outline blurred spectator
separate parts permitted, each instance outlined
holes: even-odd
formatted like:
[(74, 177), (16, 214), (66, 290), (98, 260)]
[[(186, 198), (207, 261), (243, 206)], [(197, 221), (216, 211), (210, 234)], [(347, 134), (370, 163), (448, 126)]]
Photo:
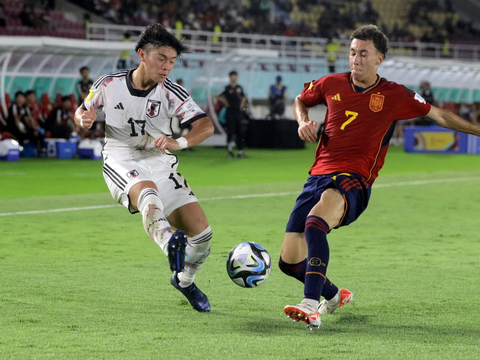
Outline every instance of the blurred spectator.
[(84, 37), (87, 38), (88, 38), (87, 29), (88, 24), (92, 23), (91, 22), (90, 14), (88, 13), (84, 13), (83, 19), (84, 29)]
[(247, 99), (241, 86), (237, 84), (238, 75), (236, 71), (232, 71), (229, 73), (230, 83), (225, 88), (223, 92), (216, 98), (223, 103), (226, 108), (227, 141), (228, 158), (233, 158), (234, 156), (233, 150), (236, 142), (238, 151), (237, 158), (247, 158), (244, 152), (245, 142), (245, 129), (243, 123), (244, 110), (247, 104)]
[(45, 29), (47, 26), (47, 22), (44, 14), (37, 14), (35, 9), (33, 3), (25, 4), (24, 5), (19, 15), (20, 19), (21, 19), (22, 25), (32, 28), (37, 29)]
[(35, 90), (31, 89), (32, 90), (27, 90), (25, 94), (26, 98), (26, 102), (29, 109), (34, 122), (34, 126), (43, 136), (45, 133), (44, 129), (45, 125), (45, 119), (42, 112), (42, 108), (41, 104), (37, 101), (36, 94)]
[(420, 87), (421, 89), (420, 94), (425, 100), (428, 103), (435, 106), (439, 106), (438, 105), (435, 99), (432, 91), (430, 87), (430, 83), (429, 82), (424, 80), (420, 83)]
[(5, 8), (5, 4), (2, 2), (0, 2), (0, 27), (6, 27), (6, 21)]
[(31, 115), (27, 106), (26, 105), (26, 101), (25, 94), (19, 90), (15, 95), (15, 99), (10, 106), (8, 111), (7, 124), (7, 131), (11, 133), (17, 141), (21, 144), (27, 139), (27, 128), (26, 123)]
[(282, 77), (277, 75), (276, 83), (271, 85), (269, 91), (269, 106), (270, 112), (268, 116), (272, 119), (279, 118), (283, 118), (285, 111), (285, 106), (287, 98), (287, 94), (286, 87), (282, 83)]
[(341, 46), (337, 41), (333, 39), (329, 39), (326, 46), (327, 59), (329, 72), (331, 74), (335, 73), (336, 69), (336, 61), (337, 57), (336, 53), (339, 49)]
[[(435, 99), (432, 91), (430, 87), (430, 83), (427, 81), (423, 80), (420, 84), (420, 94), (424, 99), (429, 104), (437, 106), (438, 105)], [(432, 122), (428, 120), (428, 119), (424, 117), (420, 117), (413, 120), (413, 124), (419, 126), (431, 126)]]
[(94, 81), (90, 79), (90, 71), (88, 67), (84, 66), (79, 69), (79, 70), (81, 77), (81, 79), (77, 82), (76, 87), (76, 88), (78, 95), (78, 104), (81, 105), (86, 97), (87, 97), (90, 89)]
[(41, 4), (43, 9), (46, 11), (50, 11), (55, 10), (56, 6), (56, 0), (42, 0)]
[[(120, 69), (129, 69), (131, 66), (130, 54), (130, 50), (125, 50), (121, 52), (119, 62), (118, 60), (117, 68)], [(132, 42), (131, 41), (131, 36), (129, 32), (125, 32), (123, 42), (128, 43)]]
[(19, 91), (15, 95), (15, 101), (11, 104), (7, 121), (7, 129), (22, 146), (27, 142), (34, 144), (38, 150), (43, 148), (43, 134), (38, 130), (38, 126), (33, 118), (27, 105), (25, 94)]
[(476, 108), (477, 107), (472, 104), (467, 104), (464, 103), (460, 104), (459, 112), (459, 116), (465, 120), (474, 123), (477, 121), (477, 113)]
[(71, 101), (70, 96), (66, 95), (61, 97), (61, 105), (53, 109), (48, 118), (46, 122), (46, 127), (51, 133), (51, 138), (58, 138), (69, 139), (73, 130), (75, 129), (75, 125), (72, 110), (71, 112), (72, 105)]

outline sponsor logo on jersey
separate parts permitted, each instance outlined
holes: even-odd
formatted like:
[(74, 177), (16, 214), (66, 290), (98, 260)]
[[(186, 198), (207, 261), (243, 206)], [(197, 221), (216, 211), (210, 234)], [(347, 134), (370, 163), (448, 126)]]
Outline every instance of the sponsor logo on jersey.
[(156, 100), (150, 99), (148, 99), (146, 112), (147, 116), (148, 116), (151, 118), (155, 117), (159, 115), (160, 107), (161, 102)]
[(135, 170), (131, 170), (133, 171), (130, 171), (127, 173), (127, 177), (131, 179), (135, 178), (140, 174)]
[(373, 112), (377, 112), (382, 111), (385, 98), (385, 96), (384, 95), (376, 94), (372, 94), (370, 100), (369, 107)]
[(308, 88), (307, 87), (307, 91), (310, 90), (312, 90), (314, 85), (313, 86), (313, 81), (311, 81)]

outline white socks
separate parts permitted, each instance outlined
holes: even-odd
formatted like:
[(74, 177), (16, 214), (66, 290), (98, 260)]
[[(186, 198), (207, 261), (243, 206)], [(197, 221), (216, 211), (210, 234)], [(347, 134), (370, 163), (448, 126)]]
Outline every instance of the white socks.
[[(165, 254), (168, 255), (167, 246), (168, 242), (172, 235), (172, 230), (163, 212), (163, 204), (156, 190), (152, 188), (148, 188), (141, 191), (138, 200), (138, 210), (141, 212), (144, 228), (147, 233), (159, 246)], [(208, 227), (196, 236), (188, 238), (185, 259), (185, 267), (183, 271), (177, 275), (181, 287), (186, 287), (192, 284), (196, 275), (207, 258), (210, 252), (210, 243), (212, 236), (212, 229)]]
[(138, 210), (141, 211), (144, 228), (147, 233), (159, 246), (166, 255), (168, 254), (167, 249), (167, 244), (172, 234), (172, 231), (170, 225), (163, 212), (164, 207), (157, 191), (152, 188), (147, 188), (142, 190), (138, 199)]
[(185, 268), (182, 272), (178, 274), (179, 283), (181, 287), (186, 287), (192, 284), (196, 275), (207, 258), (210, 252), (210, 244), (212, 236), (212, 231), (210, 226), (199, 234), (193, 237), (189, 238), (186, 250), (185, 264)]

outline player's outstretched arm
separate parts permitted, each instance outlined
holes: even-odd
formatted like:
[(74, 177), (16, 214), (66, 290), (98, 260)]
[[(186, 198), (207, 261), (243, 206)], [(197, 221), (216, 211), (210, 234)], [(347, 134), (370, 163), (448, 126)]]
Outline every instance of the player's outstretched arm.
[(425, 116), (433, 122), (442, 127), (465, 133), (471, 134), (475, 135), (480, 136), (480, 127), (469, 122), (463, 119), (457, 115), (452, 112), (448, 110), (432, 106), (430, 112)]
[(76, 125), (82, 128), (86, 129), (90, 129), (95, 121), (97, 117), (97, 115), (93, 106), (94, 105), (92, 105), (89, 110), (84, 110), (82, 106), (79, 106), (75, 112), (74, 120), (75, 120)]
[(298, 132), (300, 138), (305, 141), (312, 142), (317, 141), (317, 133), (316, 129), (318, 124), (314, 121), (310, 121), (308, 117), (308, 107), (301, 101), (300, 95), (295, 98), (294, 103), (294, 115), (299, 125)]
[(182, 146), (183, 143), (179, 139), (178, 141), (163, 135), (156, 139), (155, 140), (155, 146), (160, 149), (163, 154), (166, 150), (173, 151), (182, 149), (187, 147), (191, 147), (201, 143), (209, 137), (213, 135), (214, 131), (214, 125), (209, 117), (205, 117), (192, 123), (193, 128), (183, 139), (188, 142)]

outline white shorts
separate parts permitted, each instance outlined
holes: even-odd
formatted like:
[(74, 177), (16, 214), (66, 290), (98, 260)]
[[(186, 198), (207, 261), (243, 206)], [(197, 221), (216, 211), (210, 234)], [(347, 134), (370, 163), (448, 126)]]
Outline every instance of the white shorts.
[(169, 216), (174, 210), (189, 203), (198, 202), (186, 180), (181, 174), (176, 171), (176, 166), (172, 166), (162, 161), (157, 157), (150, 157), (137, 161), (124, 161), (113, 159), (109, 154), (103, 165), (103, 174), (107, 185), (114, 199), (119, 203), (126, 207), (132, 214), (139, 211), (133, 208), (128, 195), (132, 186), (142, 181), (151, 181), (155, 183), (157, 187), (159, 195), (164, 205), (164, 211), (165, 216)]

